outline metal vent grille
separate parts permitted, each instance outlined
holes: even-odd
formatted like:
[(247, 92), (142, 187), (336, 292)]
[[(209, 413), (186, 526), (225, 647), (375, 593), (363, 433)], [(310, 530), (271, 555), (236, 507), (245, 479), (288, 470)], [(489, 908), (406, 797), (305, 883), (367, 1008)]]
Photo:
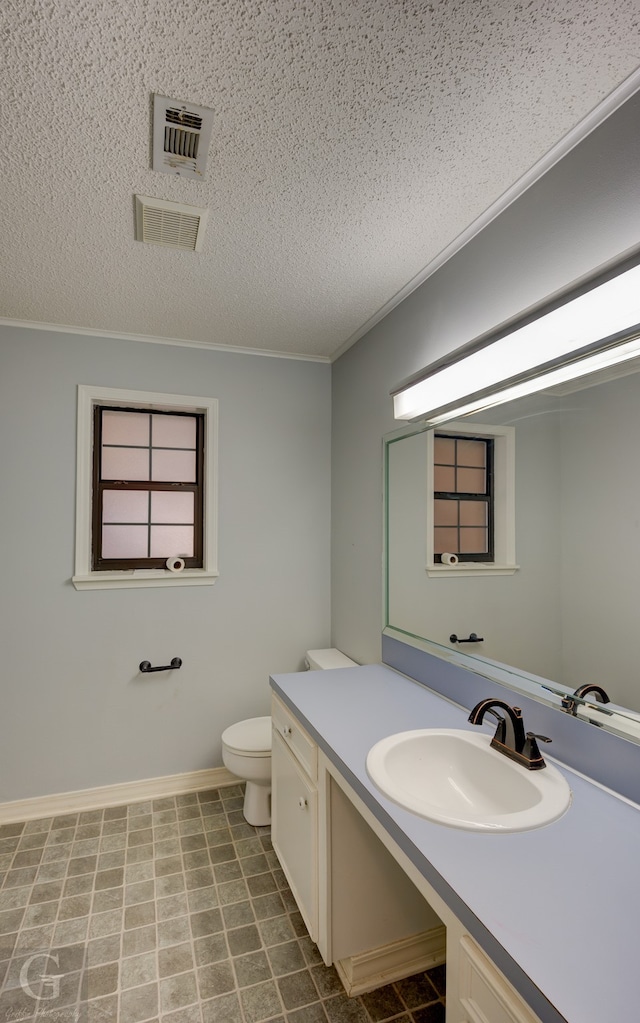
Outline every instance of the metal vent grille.
[(136, 195), (136, 235), (138, 241), (186, 251), (199, 251), (202, 246), (208, 211), (207, 209), (143, 196)]
[(202, 117), (192, 111), (187, 110), (185, 107), (177, 108), (166, 108), (166, 121), (169, 123), (177, 124), (185, 128), (192, 128), (200, 131), (202, 127)]
[(165, 126), (164, 141), (164, 152), (188, 158), (195, 162), (198, 152), (198, 148), (200, 136), (196, 133), (173, 127)]
[(156, 171), (200, 179), (204, 176), (206, 163), (213, 127), (213, 110), (154, 95), (153, 157), (152, 166)]

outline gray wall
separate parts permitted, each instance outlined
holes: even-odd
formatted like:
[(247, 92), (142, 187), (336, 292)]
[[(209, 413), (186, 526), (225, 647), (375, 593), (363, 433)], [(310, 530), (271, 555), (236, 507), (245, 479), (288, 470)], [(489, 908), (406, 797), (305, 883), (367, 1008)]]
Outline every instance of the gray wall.
[[(3, 485), (0, 537), (0, 582), (2, 709), (0, 716), (0, 802), (220, 766), (222, 729), (243, 717), (269, 713), (268, 673), (300, 670), (305, 649), (329, 645), (330, 413), (330, 366), (323, 364), (0, 326), (0, 469)], [(76, 592), (70, 581), (74, 566), (76, 384), (81, 383), (219, 398), (219, 579), (213, 587)], [(180, 655), (185, 663), (179, 672), (140, 676), (138, 662), (166, 663)]]
[(332, 642), (358, 661), (374, 662), (380, 658), (380, 633), (382, 618), (382, 435), (396, 428), (389, 391), (409, 375), (525, 309), (621, 253), (640, 245), (640, 135), (637, 130), (640, 116), (640, 96), (636, 95), (524, 194), (333, 365), (332, 526)]

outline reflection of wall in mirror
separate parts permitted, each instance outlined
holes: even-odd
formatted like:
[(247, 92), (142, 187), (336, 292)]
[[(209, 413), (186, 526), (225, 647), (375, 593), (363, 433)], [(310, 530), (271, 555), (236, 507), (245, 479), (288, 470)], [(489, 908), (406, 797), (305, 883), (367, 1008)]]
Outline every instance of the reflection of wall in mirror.
[(467, 578), (426, 578), (425, 559), (426, 486), (415, 484), (424, 477), (425, 435), (399, 440), (390, 450), (389, 561), (389, 624), (449, 647), (448, 635), (475, 632), (486, 639), (480, 648), (464, 652), (480, 654), (573, 687), (587, 681), (604, 685), (616, 703), (640, 710), (640, 682), (636, 652), (638, 588), (640, 584), (640, 463), (637, 440), (640, 436), (640, 403), (635, 396), (640, 386), (640, 376), (633, 375), (559, 398), (545, 396), (491, 410), (492, 423), (510, 422), (516, 429), (516, 560), (521, 568), (511, 577)]
[(572, 404), (579, 404), (585, 413), (566, 416), (563, 422), (562, 447), (563, 481), (563, 576), (562, 605), (564, 670), (569, 683), (598, 682), (605, 687), (614, 702), (640, 711), (640, 661), (638, 653), (640, 623), (640, 375), (635, 374), (573, 395)]

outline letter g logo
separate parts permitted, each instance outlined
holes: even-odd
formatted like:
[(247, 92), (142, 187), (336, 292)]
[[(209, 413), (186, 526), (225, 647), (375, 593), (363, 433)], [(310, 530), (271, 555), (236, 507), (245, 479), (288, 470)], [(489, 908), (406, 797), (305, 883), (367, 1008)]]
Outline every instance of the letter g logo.
[[(47, 975), (46, 972), (42, 972), (33, 979), (42, 982), (43, 991), (39, 995), (32, 989), (29, 975), (32, 965), (39, 960), (45, 961), (42, 970), (46, 971), (48, 962), (52, 962), (59, 968), (59, 957), (48, 953), (36, 953), (25, 961), (20, 971), (20, 984), (25, 993), (35, 1000), (52, 1000), (58, 998), (60, 993), (60, 981), (64, 974)], [(51, 992), (46, 993), (47, 989)]]

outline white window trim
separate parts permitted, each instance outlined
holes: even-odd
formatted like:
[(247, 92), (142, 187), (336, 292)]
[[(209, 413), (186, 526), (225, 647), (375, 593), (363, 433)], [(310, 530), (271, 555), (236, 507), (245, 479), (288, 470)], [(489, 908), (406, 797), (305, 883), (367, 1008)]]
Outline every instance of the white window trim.
[[(427, 434), (427, 560), (426, 569), (428, 577), (468, 577), (512, 575), (519, 569), (515, 559), (515, 428), (506, 426), (493, 426), (462, 422), (450, 422)], [(494, 562), (462, 562), (455, 565), (444, 565), (435, 562), (434, 551), (434, 437), (436, 432), (457, 435), (485, 436), (494, 439)]]
[[(76, 508), (76, 532), (75, 573), (71, 579), (77, 590), (140, 587), (214, 585), (219, 574), (217, 560), (217, 465), (218, 399), (82, 385), (78, 385)], [(91, 571), (92, 488), (93, 458), (93, 411), (96, 404), (119, 406), (123, 405), (172, 411), (203, 413), (205, 417), (205, 467), (203, 545), (203, 568), (186, 569), (178, 573), (163, 569), (144, 569), (113, 571)]]

